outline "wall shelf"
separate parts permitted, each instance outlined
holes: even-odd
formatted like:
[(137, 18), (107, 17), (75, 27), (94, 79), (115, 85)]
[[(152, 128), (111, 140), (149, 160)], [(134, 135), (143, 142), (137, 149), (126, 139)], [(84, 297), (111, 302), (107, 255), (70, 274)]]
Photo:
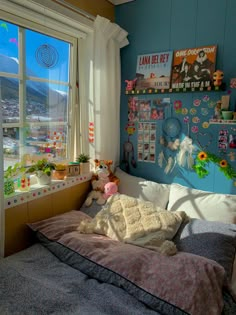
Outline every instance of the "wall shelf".
[(211, 124), (228, 124), (233, 125), (231, 124), (236, 124), (236, 120), (231, 120), (217, 119), (210, 119), (209, 122)]
[(126, 90), (125, 93), (127, 95), (135, 95), (154, 94), (158, 94), (173, 93), (177, 93), (196, 92), (205, 92), (203, 91), (212, 92), (216, 92), (225, 91), (225, 86), (223, 83), (222, 86), (213, 86), (194, 88), (184, 88), (164, 89), (157, 89), (151, 88), (141, 89), (137, 89), (129, 91)]

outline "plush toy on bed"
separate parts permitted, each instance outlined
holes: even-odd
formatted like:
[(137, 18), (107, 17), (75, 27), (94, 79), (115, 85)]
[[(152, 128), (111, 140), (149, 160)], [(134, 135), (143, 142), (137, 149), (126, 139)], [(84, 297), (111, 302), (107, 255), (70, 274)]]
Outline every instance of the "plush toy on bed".
[(106, 200), (111, 196), (117, 193), (118, 191), (118, 187), (116, 183), (114, 182), (108, 182), (106, 185), (105, 183), (104, 190), (103, 198)]
[[(85, 204), (87, 207), (91, 205), (93, 200), (97, 200), (96, 201), (97, 204), (102, 205), (105, 203), (107, 198), (104, 198), (103, 193), (104, 195), (104, 188), (107, 183), (111, 182), (115, 183), (116, 187), (117, 185), (118, 187), (119, 181), (118, 177), (114, 175), (110, 168), (114, 161), (110, 160), (100, 160), (96, 159), (94, 160), (95, 166), (95, 170), (91, 180), (92, 188), (92, 190), (85, 201)], [(113, 189), (114, 191), (114, 186)]]

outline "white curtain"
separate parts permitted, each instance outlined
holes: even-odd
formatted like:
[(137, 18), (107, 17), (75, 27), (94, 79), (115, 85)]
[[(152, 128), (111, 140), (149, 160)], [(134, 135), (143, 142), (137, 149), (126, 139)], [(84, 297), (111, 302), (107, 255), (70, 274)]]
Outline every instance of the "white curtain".
[(101, 159), (109, 159), (113, 160), (113, 166), (119, 164), (120, 148), (120, 93), (121, 85), (120, 62), (120, 49), (128, 44), (127, 36), (127, 32), (121, 28), (116, 24), (112, 23), (107, 19), (100, 16), (97, 16), (94, 22), (94, 32), (90, 34), (83, 40), (83, 44), (79, 48), (79, 73), (81, 118), (82, 144), (81, 151), (90, 155), (92, 159), (96, 158)]

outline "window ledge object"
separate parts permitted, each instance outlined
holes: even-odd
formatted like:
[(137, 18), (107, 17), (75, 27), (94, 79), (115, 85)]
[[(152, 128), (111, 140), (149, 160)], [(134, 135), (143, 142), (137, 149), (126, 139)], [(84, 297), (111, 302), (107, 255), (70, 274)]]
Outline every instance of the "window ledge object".
[(80, 175), (74, 177), (70, 177), (65, 180), (52, 180), (52, 181), (50, 185), (45, 185), (33, 184), (30, 186), (30, 190), (26, 192), (18, 191), (15, 192), (14, 195), (9, 196), (4, 198), (4, 207), (5, 209), (13, 207), (39, 198), (56, 192), (65, 189), (79, 184), (90, 180), (92, 176), (92, 172), (86, 174)]

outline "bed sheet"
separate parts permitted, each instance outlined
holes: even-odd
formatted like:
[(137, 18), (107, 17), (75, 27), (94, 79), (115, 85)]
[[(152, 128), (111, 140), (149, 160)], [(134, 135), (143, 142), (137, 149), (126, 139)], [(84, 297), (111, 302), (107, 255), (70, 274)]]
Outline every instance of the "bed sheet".
[(138, 301), (132, 296), (121, 289), (111, 284), (106, 284), (98, 281), (87, 276), (81, 272), (63, 263), (44, 247), (40, 244), (36, 244), (27, 249), (4, 259), (0, 260), (0, 315), (27, 315), (38, 314), (42, 315), (46, 314), (77, 315), (122, 315), (126, 314), (145, 315), (155, 315), (159, 314)]

